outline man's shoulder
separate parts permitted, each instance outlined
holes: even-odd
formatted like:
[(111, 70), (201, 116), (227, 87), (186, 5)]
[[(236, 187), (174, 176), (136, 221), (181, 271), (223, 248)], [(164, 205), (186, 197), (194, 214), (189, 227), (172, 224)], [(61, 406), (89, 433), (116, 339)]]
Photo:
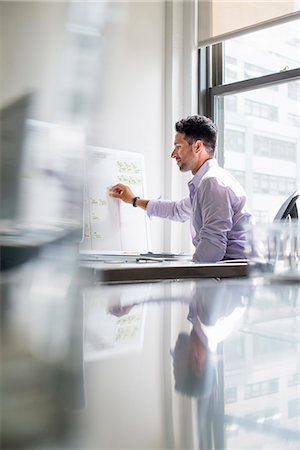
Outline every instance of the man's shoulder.
[(203, 194), (214, 191), (223, 192), (221, 191), (231, 192), (238, 196), (244, 196), (245, 192), (243, 188), (239, 182), (235, 179), (229, 171), (220, 167), (216, 167), (206, 173), (203, 177), (198, 187), (198, 193)]
[(239, 184), (236, 178), (226, 169), (222, 167), (218, 166), (214, 166), (205, 173), (201, 181), (207, 184), (216, 184), (225, 186), (230, 187), (234, 184), (238, 183)]
[(207, 185), (211, 185), (219, 183), (222, 179), (222, 171), (219, 170), (222, 168), (217, 167), (216, 168), (212, 168), (205, 173), (202, 178), (200, 184), (203, 186)]
[(197, 192), (198, 190), (198, 195), (204, 195), (209, 192), (217, 190), (222, 183), (221, 178), (219, 178), (216, 174), (210, 173), (206, 173), (201, 180), (198, 187)]

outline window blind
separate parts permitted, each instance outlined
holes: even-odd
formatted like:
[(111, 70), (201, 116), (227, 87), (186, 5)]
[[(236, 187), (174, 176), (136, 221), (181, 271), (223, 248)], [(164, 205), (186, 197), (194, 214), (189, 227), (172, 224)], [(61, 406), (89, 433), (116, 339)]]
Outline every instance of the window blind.
[(201, 47), (223, 41), (230, 38), (278, 23), (292, 20), (300, 16), (300, 0), (202, 0), (198, 0), (198, 45)]

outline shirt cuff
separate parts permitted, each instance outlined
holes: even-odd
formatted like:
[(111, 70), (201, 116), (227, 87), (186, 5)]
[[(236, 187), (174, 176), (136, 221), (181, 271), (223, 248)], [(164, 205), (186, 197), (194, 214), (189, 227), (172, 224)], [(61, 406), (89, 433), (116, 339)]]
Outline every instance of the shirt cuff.
[(155, 201), (153, 200), (149, 200), (146, 208), (146, 212), (149, 218), (153, 215), (155, 211), (154, 212), (155, 206)]

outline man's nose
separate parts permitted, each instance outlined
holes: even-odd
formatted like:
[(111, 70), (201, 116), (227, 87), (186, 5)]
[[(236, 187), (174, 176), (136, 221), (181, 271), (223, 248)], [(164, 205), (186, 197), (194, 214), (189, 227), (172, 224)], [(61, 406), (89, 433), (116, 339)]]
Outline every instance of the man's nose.
[(176, 156), (177, 150), (174, 148), (171, 154), (171, 158), (175, 158)]

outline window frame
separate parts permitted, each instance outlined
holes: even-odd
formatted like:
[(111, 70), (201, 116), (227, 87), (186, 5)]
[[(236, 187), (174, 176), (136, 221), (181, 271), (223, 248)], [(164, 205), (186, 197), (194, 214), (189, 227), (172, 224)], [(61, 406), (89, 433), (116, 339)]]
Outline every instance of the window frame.
[(286, 83), (292, 81), (298, 81), (300, 78), (300, 68), (293, 69), (266, 75), (259, 77), (249, 79), (226, 84), (221, 84), (215, 85), (209, 88), (208, 92), (210, 108), (210, 114), (213, 119), (216, 115), (216, 102), (218, 97), (224, 97), (230, 94), (237, 94), (248, 91), (254, 90), (265, 87), (269, 87), (275, 85)]
[(198, 58), (199, 63), (198, 72), (198, 113), (209, 117), (218, 125), (220, 132), (218, 138), (218, 153), (217, 157), (220, 165), (224, 167), (224, 126), (224, 106), (218, 109), (218, 116), (217, 113), (217, 102), (224, 101), (227, 95), (232, 94), (237, 94), (266, 87), (279, 86), (277, 85), (293, 81), (299, 82), (300, 78), (300, 67), (298, 68), (287, 70), (252, 78), (229, 83), (224, 83), (225, 58), (224, 57), (224, 42), (223, 42), (206, 47), (200, 48)]
[[(239, 94), (257, 90), (263, 88), (273, 88), (292, 82), (300, 83), (300, 67), (280, 71), (275, 73), (268, 74), (242, 80), (230, 82), (225, 82), (225, 71), (226, 67), (225, 60), (225, 44), (223, 42), (198, 49), (199, 55), (198, 87), (199, 91), (198, 102), (198, 114), (210, 117), (216, 124), (219, 130), (218, 137), (218, 148), (215, 156), (220, 166), (224, 168), (226, 155), (225, 142), (225, 103), (227, 99)], [(290, 118), (290, 122), (297, 127), (297, 116)], [(246, 175), (245, 188), (246, 190), (249, 180)], [(250, 208), (254, 207), (250, 201)], [(277, 196), (283, 196), (279, 192)], [(300, 175), (298, 174), (298, 181)]]

